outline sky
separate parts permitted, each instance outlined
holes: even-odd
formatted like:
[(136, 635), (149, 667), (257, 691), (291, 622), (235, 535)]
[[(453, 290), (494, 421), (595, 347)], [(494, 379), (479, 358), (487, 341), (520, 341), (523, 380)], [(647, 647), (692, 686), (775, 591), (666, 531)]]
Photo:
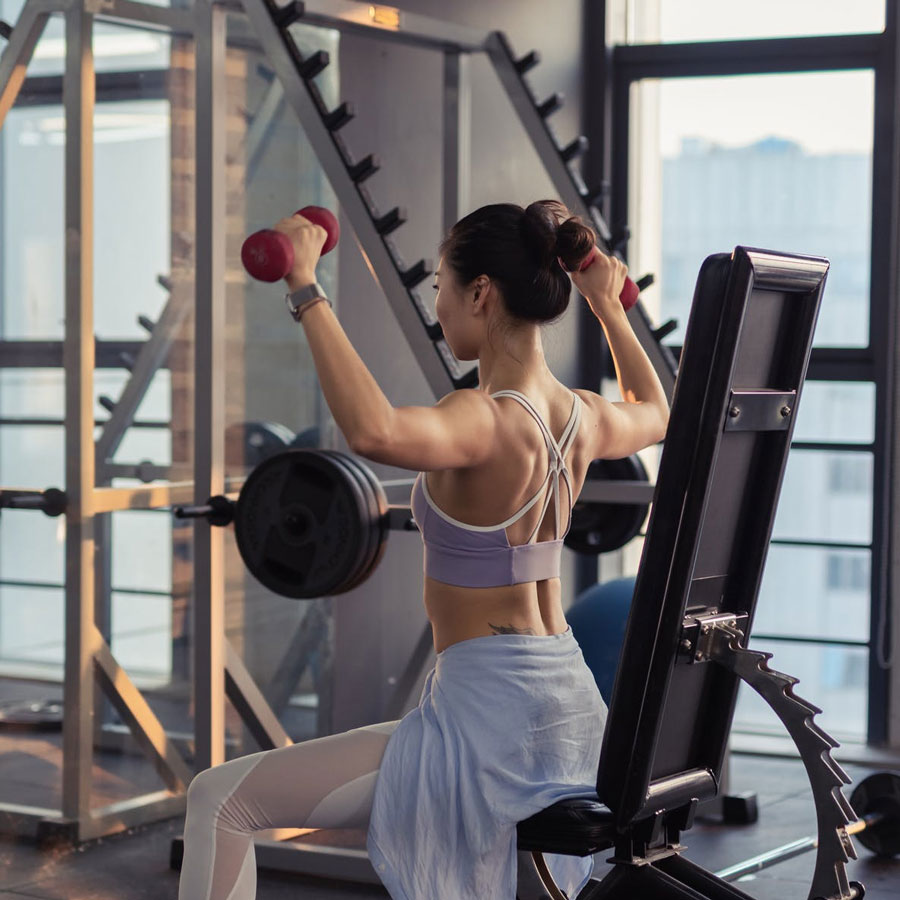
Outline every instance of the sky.
[(874, 73), (870, 70), (683, 79), (667, 79), (659, 85), (660, 144), (662, 155), (667, 157), (679, 154), (682, 137), (703, 137), (726, 146), (742, 146), (772, 135), (798, 141), (808, 153), (872, 152), (874, 105)]
[[(703, 137), (727, 146), (740, 146), (773, 135), (798, 141), (809, 153), (871, 152), (874, 105), (874, 77), (871, 70), (666, 80), (660, 87), (660, 141), (663, 156), (678, 155), (682, 137)], [(630, 14), (632, 34), (641, 35), (645, 19), (654, 22), (658, 5), (659, 39), (665, 42), (872, 32), (884, 30), (884, 0), (732, 0), (631, 0)]]

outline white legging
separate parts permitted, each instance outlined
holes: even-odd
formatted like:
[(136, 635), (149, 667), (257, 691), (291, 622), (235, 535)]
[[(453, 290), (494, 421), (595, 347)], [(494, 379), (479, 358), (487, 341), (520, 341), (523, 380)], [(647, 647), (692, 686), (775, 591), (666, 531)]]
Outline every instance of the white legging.
[(376, 778), (387, 742), (399, 722), (391, 722), (365, 727), (235, 759), (197, 774), (189, 786), (184, 834), (184, 855), (179, 887), (179, 900), (254, 900), (256, 892), (256, 865), (252, 832), (274, 828), (367, 828)]

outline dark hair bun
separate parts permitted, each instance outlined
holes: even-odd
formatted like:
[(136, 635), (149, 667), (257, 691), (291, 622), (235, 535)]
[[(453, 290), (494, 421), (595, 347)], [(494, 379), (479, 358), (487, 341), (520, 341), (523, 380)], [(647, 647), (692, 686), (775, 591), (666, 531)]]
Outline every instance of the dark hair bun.
[(439, 250), (464, 286), (483, 273), (499, 283), (508, 312), (515, 317), (537, 323), (549, 322), (559, 317), (568, 306), (571, 290), (570, 279), (557, 262), (557, 256), (569, 271), (574, 270), (589, 254), (595, 243), (595, 233), (577, 217), (570, 217), (568, 209), (556, 199), (532, 202), (526, 209), (512, 204), (496, 204), (480, 207), (453, 225)]
[(540, 260), (541, 264), (549, 267), (556, 264), (556, 258), (560, 258), (568, 271), (575, 270), (590, 253), (595, 244), (596, 237), (594, 232), (579, 216), (571, 217), (568, 210), (561, 202), (553, 200), (535, 201), (526, 208), (522, 228), (524, 237)]

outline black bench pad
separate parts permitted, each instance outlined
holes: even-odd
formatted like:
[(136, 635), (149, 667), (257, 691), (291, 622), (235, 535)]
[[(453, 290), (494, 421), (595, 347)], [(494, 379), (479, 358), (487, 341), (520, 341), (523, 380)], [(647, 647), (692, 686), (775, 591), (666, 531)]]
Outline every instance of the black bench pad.
[(616, 836), (612, 812), (597, 799), (578, 798), (560, 801), (519, 823), (517, 827), (517, 839), (518, 849), (570, 855), (585, 856), (614, 845)]

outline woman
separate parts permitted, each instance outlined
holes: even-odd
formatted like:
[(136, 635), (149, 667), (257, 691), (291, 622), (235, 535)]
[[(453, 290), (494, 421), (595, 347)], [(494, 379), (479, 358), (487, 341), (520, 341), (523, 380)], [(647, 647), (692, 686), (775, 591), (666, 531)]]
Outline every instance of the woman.
[[(198, 775), (189, 787), (180, 900), (248, 900), (256, 894), (252, 831), (277, 827), (368, 828), (368, 853), (394, 900), (514, 900), (516, 823), (564, 797), (593, 795), (606, 708), (563, 615), (559, 575), (562, 538), (592, 459), (622, 457), (662, 440), (669, 419), (666, 395), (618, 300), (627, 272), (623, 263), (599, 252), (585, 272), (575, 271), (594, 249), (594, 233), (556, 201), (540, 201), (527, 207), (499, 204), (480, 208), (455, 224), (443, 242), (435, 278), (436, 312), (446, 339), (459, 360), (479, 360), (479, 389), (453, 391), (432, 407), (393, 407), (354, 350), (327, 302), (315, 294), (315, 270), (325, 231), (297, 215), (275, 226), (291, 238), (296, 256), (287, 299), (304, 327), (327, 403), (352, 450), (370, 460), (420, 471), (412, 490), (412, 509), (425, 543), (425, 603), (438, 655), (417, 707), (399, 722), (375, 725), (229, 761)], [(568, 306), (571, 290), (568, 273), (605, 329), (625, 402), (611, 403), (589, 390), (571, 391), (555, 379), (543, 356), (540, 325), (558, 318)], [(554, 856), (547, 859), (559, 884), (574, 898), (590, 875), (591, 859)]]

